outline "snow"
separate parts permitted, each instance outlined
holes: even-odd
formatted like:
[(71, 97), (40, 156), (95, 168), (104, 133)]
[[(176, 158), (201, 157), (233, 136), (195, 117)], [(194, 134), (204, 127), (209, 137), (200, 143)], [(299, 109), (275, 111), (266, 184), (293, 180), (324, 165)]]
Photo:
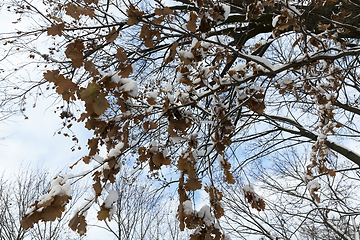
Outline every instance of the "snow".
[(209, 206), (208, 205), (204, 205), (197, 214), (198, 217), (203, 219), (204, 223), (208, 226), (210, 226), (214, 223), (215, 219), (212, 215), (210, 210), (211, 210)]
[(172, 90), (172, 84), (168, 82), (166, 85), (166, 87), (162, 90), (165, 92), (171, 92)]
[(295, 6), (289, 5), (288, 4), (288, 8), (297, 15), (299, 16), (303, 15), (302, 14)]
[(202, 73), (205, 78), (208, 78), (209, 77), (210, 69), (209, 67), (200, 67), (199, 69), (201, 73)]
[(278, 15), (274, 17), (272, 21), (272, 26), (275, 27), (279, 19), (279, 17), (282, 15)]
[(158, 95), (158, 92), (154, 91), (152, 92), (151, 92), (147, 95), (151, 98), (156, 99)]
[(246, 69), (246, 64), (239, 64), (234, 67), (229, 69), (229, 71), (236, 71), (236, 72), (240, 71), (244, 71), (245, 73)]
[(194, 48), (196, 44), (198, 41), (195, 37), (192, 41), (191, 48)]
[(123, 90), (129, 94), (130, 96), (135, 97), (138, 95), (138, 86), (136, 82), (136, 81), (133, 80), (128, 78), (121, 78), (121, 83), (124, 84), (121, 88), (121, 90)]
[(206, 155), (206, 151), (204, 150), (197, 150), (196, 154), (198, 155), (196, 156), (202, 157)]
[(240, 94), (239, 93), (237, 97), (239, 101), (243, 101), (244, 100), (248, 97), (247, 95), (243, 90)]
[(111, 80), (116, 83), (119, 83), (120, 81), (120, 76), (117, 74), (112, 74), (111, 76)]
[(305, 174), (303, 178), (304, 181), (307, 182), (311, 181), (314, 177), (310, 175), (306, 174)]
[(317, 136), (319, 137), (316, 139), (320, 142), (324, 142), (326, 140), (327, 136), (325, 134), (321, 133)]
[(193, 53), (191, 51), (187, 51), (182, 50), (178, 51), (179, 56), (182, 57), (189, 59), (193, 59), (194, 57)]
[(174, 144), (180, 143), (182, 140), (185, 140), (181, 137), (172, 137), (170, 138)]
[(244, 191), (246, 192), (250, 192), (255, 194), (255, 192), (253, 186), (249, 185), (245, 185), (243, 188)]
[(222, 167), (226, 164), (225, 163), (223, 156), (219, 154), (217, 158), (217, 162), (218, 161), (221, 168), (224, 168)]
[(268, 59), (253, 55), (247, 55), (247, 57), (248, 57), (254, 61), (255, 62), (259, 64), (264, 65), (268, 68), (272, 70), (274, 69), (274, 67), (270, 62)]
[(108, 155), (108, 158), (114, 157), (118, 156), (121, 152), (122, 147), (123, 149), (124, 144), (123, 142), (119, 142), (115, 147), (116, 148), (111, 149)]
[(231, 239), (230, 235), (225, 234), (224, 240), (231, 240)]
[(118, 200), (118, 194), (117, 192), (113, 190), (109, 190), (109, 194), (106, 198), (104, 202), (104, 204), (105, 208), (106, 208), (110, 209), (114, 203)]
[(150, 152), (153, 153), (160, 151), (159, 150), (159, 143), (155, 140), (153, 141), (152, 141), (150, 145), (151, 145)]
[(146, 113), (151, 113), (153, 110), (154, 106), (150, 106), (146, 111)]
[(287, 77), (284, 77), (283, 79), (279, 81), (279, 84), (286, 85), (290, 84), (294, 82), (293, 80)]
[(174, 104), (175, 102), (175, 96), (168, 93), (168, 95), (167, 96), (170, 103), (170, 104)]
[(230, 78), (227, 76), (226, 76), (222, 78), (219, 78), (220, 84), (222, 85), (226, 85), (231, 83)]
[[(41, 205), (49, 201), (55, 196), (60, 196), (64, 195), (71, 196), (71, 184), (66, 182), (71, 175), (66, 175), (62, 176), (58, 175), (59, 176), (55, 177), (51, 184), (51, 185), (50, 189), (48, 193), (40, 197), (37, 205)], [(32, 213), (35, 209), (35, 207), (28, 209), (27, 214), (28, 214)]]
[(211, 44), (207, 42), (201, 42), (201, 46), (206, 49), (210, 48)]
[(311, 193), (312, 192), (315, 191), (321, 187), (320, 183), (316, 180), (315, 179), (311, 181), (307, 184), (307, 187)]
[(225, 20), (227, 20), (229, 16), (231, 10), (229, 5), (223, 4), (221, 4), (221, 5), (225, 12), (224, 15)]
[(183, 207), (185, 216), (186, 215), (191, 215), (193, 213), (193, 209), (192, 202), (189, 200), (187, 200), (183, 202)]
[(89, 159), (93, 160), (97, 162), (100, 163), (104, 162), (104, 158), (99, 155), (100, 154), (96, 154)]
[(136, 97), (138, 93), (138, 87), (137, 82), (129, 78), (122, 78), (117, 74), (113, 72), (110, 72), (105, 75), (106, 76), (110, 76), (112, 81), (118, 84), (120, 84), (119, 83), (123, 85), (120, 89), (126, 92), (128, 92), (129, 95), (133, 97)]

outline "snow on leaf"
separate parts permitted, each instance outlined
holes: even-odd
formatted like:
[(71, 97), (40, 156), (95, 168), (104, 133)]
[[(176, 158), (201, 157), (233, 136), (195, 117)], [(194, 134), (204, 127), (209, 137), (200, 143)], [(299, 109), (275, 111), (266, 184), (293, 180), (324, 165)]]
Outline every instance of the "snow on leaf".
[(191, 200), (187, 200), (183, 202), (183, 212), (185, 217), (188, 216), (192, 215), (193, 211), (194, 211), (193, 208)]
[(30, 206), (31, 210), (26, 213), (23, 217), (21, 221), (21, 225), (25, 230), (33, 227), (33, 224), (41, 220), (45, 222), (48, 221), (53, 221), (57, 218), (61, 218), (62, 214), (65, 210), (65, 206), (71, 199), (71, 191), (70, 184), (66, 182), (68, 178), (60, 176), (57, 176), (52, 182), (48, 193), (40, 197), (39, 200)]
[(243, 190), (246, 200), (247, 198), (248, 203), (250, 203), (252, 208), (253, 208), (259, 211), (264, 211), (265, 209), (265, 204), (264, 200), (257, 195), (254, 190), (253, 186), (249, 185), (245, 185), (243, 188)]
[(137, 82), (131, 79), (125, 78), (121, 78), (120, 81), (123, 84), (121, 88), (120, 89), (129, 94), (127, 95), (133, 96), (131, 97), (136, 97), (138, 94), (138, 87)]

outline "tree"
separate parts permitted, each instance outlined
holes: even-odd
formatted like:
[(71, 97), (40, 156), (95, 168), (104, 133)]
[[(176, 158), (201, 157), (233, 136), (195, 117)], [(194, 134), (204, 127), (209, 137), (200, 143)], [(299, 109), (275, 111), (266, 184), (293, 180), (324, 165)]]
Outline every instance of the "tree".
[[(219, 166), (223, 172), (223, 181), (232, 184), (254, 160), (267, 158), (271, 154), (286, 151), (292, 146), (310, 146), (309, 161), (301, 170), (309, 191), (309, 197), (320, 203), (318, 176), (324, 174), (330, 178), (336, 177), (336, 170), (330, 164), (338, 156), (345, 157), (349, 163), (359, 167), (360, 155), (356, 151), (343, 146), (340, 142), (359, 139), (359, 132), (356, 125), (360, 118), (358, 70), (359, 64), (358, 29), (359, 4), (353, 1), (277, 1), (214, 1), (208, 0), (165, 2), (144, 2), (109, 0), (79, 0), (32, 2), (25, 0), (12, 0), (7, 3), (9, 11), (19, 14), (19, 21), (27, 16), (39, 16), (31, 29), (0, 37), (8, 47), (6, 56), (15, 56), (17, 52), (28, 54), (30, 60), (24, 65), (34, 63), (44, 72), (41, 80), (30, 82), (27, 88), (16, 86), (13, 90), (5, 89), (11, 96), (7, 100), (23, 102), (32, 90), (38, 94), (52, 87), (61, 98), (63, 105), (60, 110), (66, 130), (75, 121), (84, 122), (87, 129), (94, 131), (94, 137), (88, 141), (89, 154), (82, 159), (85, 163), (97, 162), (87, 173), (93, 180), (94, 197), (74, 217), (70, 223), (71, 228), (83, 235), (86, 231), (85, 213), (90, 206), (98, 201), (108, 183), (114, 183), (122, 161), (132, 163), (135, 169), (149, 171), (151, 176), (166, 185), (169, 177), (162, 174), (165, 168), (173, 174), (170, 183), (177, 182), (179, 197), (178, 217), (181, 231), (186, 227), (195, 230), (191, 238), (226, 238), (217, 222), (225, 214), (221, 204), (223, 194), (213, 182), (213, 172)], [(23, 219), (23, 226), (30, 227), (46, 214), (61, 215), (62, 207), (70, 199), (65, 190), (48, 196), (53, 201), (58, 200), (61, 204), (55, 206), (47, 200), (36, 206)], [(264, 200), (253, 191), (250, 185), (243, 189), (247, 201), (259, 212), (266, 208)], [(198, 211), (194, 210), (195, 196), (202, 189), (208, 193), (210, 206), (204, 206)], [(113, 200), (101, 203), (101, 219), (109, 218)], [(50, 48), (38, 48), (31, 44), (47, 40)], [(98, 155), (101, 146), (106, 146), (107, 155), (101, 159)], [(64, 186), (66, 182), (60, 181), (58, 186)]]
[(176, 226), (174, 213), (171, 209), (171, 205), (177, 204), (173, 201), (169, 201), (169, 193), (164, 194), (155, 187), (152, 180), (140, 178), (137, 173), (133, 175), (129, 174), (130, 170), (128, 166), (122, 166), (115, 182), (109, 192), (114, 191), (117, 193), (118, 197), (113, 206), (111, 222), (105, 219), (106, 229), (114, 234), (115, 238), (120, 240), (143, 239), (174, 239), (172, 240), (186, 239), (185, 234), (181, 234)]
[[(332, 167), (337, 169), (335, 178), (322, 174), (316, 177), (321, 186), (318, 193), (321, 198), (320, 204), (315, 198), (308, 197), (308, 187), (301, 171), (306, 167), (307, 162), (306, 151), (293, 148), (283, 153), (277, 154), (271, 159), (274, 163), (271, 167), (265, 166), (258, 162), (247, 175), (248, 179), (243, 178), (233, 186), (223, 185), (221, 189), (224, 193), (224, 204), (227, 214), (222, 225), (236, 239), (250, 239), (255, 236), (269, 239), (356, 239), (354, 235), (359, 225), (358, 220), (353, 223), (352, 218), (357, 217), (359, 184), (358, 168), (351, 168), (350, 164), (338, 159), (334, 159)], [(262, 213), (252, 210), (243, 196), (242, 189), (248, 183), (249, 179), (253, 180), (257, 189), (261, 191), (261, 195), (265, 200), (267, 206), (266, 211)]]
[(34, 199), (37, 199), (46, 193), (50, 187), (51, 177), (48, 172), (42, 169), (32, 169), (23, 166), (22, 170), (10, 177), (5, 177), (5, 171), (2, 175), (0, 182), (0, 238), (4, 240), (23, 240), (27, 239), (48, 240), (65, 239), (83, 239), (71, 232), (66, 226), (71, 216), (72, 207), (77, 201), (83, 193), (85, 189), (80, 189), (79, 186), (74, 186), (73, 197), (73, 203), (67, 208), (62, 217), (53, 222), (46, 222), (40, 223), (34, 228), (26, 230), (20, 224), (22, 218), (29, 209), (30, 205), (33, 204)]

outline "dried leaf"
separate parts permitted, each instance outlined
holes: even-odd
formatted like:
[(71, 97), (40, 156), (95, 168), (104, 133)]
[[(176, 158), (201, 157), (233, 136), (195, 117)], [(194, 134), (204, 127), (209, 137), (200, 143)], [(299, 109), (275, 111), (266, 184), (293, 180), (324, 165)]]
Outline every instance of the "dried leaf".
[(76, 39), (75, 42), (68, 44), (65, 51), (66, 56), (72, 60), (72, 65), (74, 68), (78, 68), (82, 66), (83, 62), (83, 54), (84, 46), (83, 42), (79, 39)]
[(196, 32), (196, 24), (197, 16), (194, 12), (190, 12), (190, 17), (189, 21), (186, 26), (189, 31), (192, 32)]
[(328, 171), (328, 173), (331, 177), (335, 177), (336, 176), (336, 172), (332, 169), (328, 169), (327, 173)]
[(66, 204), (70, 201), (71, 197), (72, 196), (64, 195), (54, 195), (46, 201), (41, 203), (41, 205), (37, 200), (33, 205), (29, 206), (34, 208), (34, 210), (24, 216), (23, 217), (21, 221), (21, 225), (25, 230), (33, 227), (33, 223), (34, 224), (41, 220), (44, 221), (53, 221), (57, 218), (61, 218), (62, 214), (65, 210), (65, 208)]
[(99, 71), (97, 69), (95, 65), (92, 61), (86, 61), (84, 65), (85, 71), (86, 69), (89, 73), (90, 71), (91, 76), (94, 77), (98, 76), (99, 75)]
[(126, 61), (127, 59), (128, 61), (128, 59), (125, 53), (123, 51), (125, 50), (121, 47), (120, 46), (117, 50), (117, 52), (115, 56), (119, 61), (120, 62), (122, 63)]
[(49, 70), (43, 74), (44, 78), (48, 81), (54, 83), (56, 86), (56, 91), (57, 93), (62, 95), (63, 99), (69, 102), (71, 98), (72, 100), (76, 100), (75, 93), (78, 88), (76, 84), (74, 83), (69, 79), (64, 77), (64, 76), (58, 73), (61, 73), (57, 70), (53, 70), (51, 71)]
[(332, 25), (330, 24), (318, 24), (317, 28), (321, 31), (325, 31)]
[(128, 17), (127, 24), (131, 26), (132, 25), (138, 24), (140, 20), (144, 13), (143, 11), (140, 11), (137, 9), (132, 5), (131, 4), (130, 9), (127, 9), (127, 15)]
[(122, 78), (126, 78), (130, 76), (133, 72), (133, 68), (131, 64), (128, 64), (124, 66), (123, 65), (120, 69), (120, 73), (119, 74)]
[(153, 39), (154, 35), (155, 37), (156, 31), (151, 30), (150, 26), (148, 24), (144, 24), (141, 29), (140, 38), (142, 40), (145, 42), (145, 46), (151, 48), (155, 47), (154, 46), (154, 42)]
[(66, 10), (66, 14), (77, 20), (81, 19), (80, 18), (80, 15), (85, 15), (91, 17), (89, 18), (93, 18), (94, 14), (94, 9), (92, 8), (85, 8), (72, 4), (68, 3), (70, 4), (67, 4), (65, 10)]
[(84, 235), (85, 234), (87, 230), (86, 228), (87, 224), (85, 218), (85, 216), (81, 214), (79, 216), (79, 212), (74, 215), (74, 217), (70, 220), (69, 225), (69, 227), (74, 231), (78, 232), (80, 236)]
[(87, 86), (87, 88), (83, 89), (80, 93), (80, 97), (83, 101), (87, 102), (93, 99), (99, 94), (99, 90), (102, 88), (94, 82), (90, 82)]
[(245, 198), (247, 199), (248, 203), (250, 203), (252, 208), (253, 208), (259, 211), (264, 211), (265, 209), (265, 204), (264, 200), (257, 195), (257, 194), (252, 191), (248, 191), (248, 190), (244, 188), (243, 190), (244, 192)]
[(99, 116), (103, 114), (110, 105), (105, 97), (105, 95), (102, 91), (97, 97), (97, 98), (94, 99), (93, 106), (94, 113), (95, 113)]
[(156, 14), (154, 15), (169, 15), (174, 13), (173, 10), (172, 11), (169, 7), (165, 7), (162, 9), (155, 9), (154, 13)]
[(90, 149), (90, 151), (89, 156), (93, 156), (94, 155), (99, 151), (98, 148), (98, 140), (100, 139), (96, 138), (91, 138), (93, 139), (89, 139), (88, 142), (88, 149)]
[(178, 42), (176, 41), (171, 45), (169, 54), (167, 58), (163, 60), (166, 63), (168, 63), (174, 60), (175, 59), (176, 49), (178, 46)]
[(106, 41), (107, 43), (111, 43), (111, 42), (115, 41), (119, 34), (118, 33), (115, 27), (113, 27), (109, 34), (106, 36)]
[(202, 185), (201, 180), (197, 179), (199, 178), (193, 177), (189, 177), (187, 181), (186, 180), (185, 189), (188, 191), (194, 191), (200, 189), (201, 189)]
[(83, 1), (87, 4), (89, 4), (93, 3), (97, 5), (98, 4), (98, 0), (85, 0)]
[(97, 216), (98, 220), (103, 221), (110, 217), (110, 209), (104, 208), (106, 207), (101, 207), (100, 211), (98, 211)]
[(64, 31), (65, 25), (66, 24), (62, 23), (60, 24), (53, 24), (49, 27), (47, 29), (47, 34), (53, 36), (57, 36), (55, 35), (61, 36), (62, 34), (63, 29)]
[(159, 125), (151, 121), (150, 124), (150, 129), (152, 130), (157, 128), (158, 126)]
[(157, 24), (161, 24), (162, 22), (165, 18), (164, 16), (160, 16), (162, 17), (154, 18), (152, 21), (152, 23)]
[(209, 32), (211, 29), (210, 23), (210, 19), (206, 18), (205, 15), (204, 15), (201, 20), (200, 23), (199, 30), (203, 33)]

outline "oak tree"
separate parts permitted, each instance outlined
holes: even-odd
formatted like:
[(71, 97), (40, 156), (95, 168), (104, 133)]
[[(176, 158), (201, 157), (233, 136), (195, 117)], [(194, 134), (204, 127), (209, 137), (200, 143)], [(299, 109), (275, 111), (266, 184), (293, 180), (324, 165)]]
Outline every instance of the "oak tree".
[[(122, 164), (131, 164), (135, 170), (149, 172), (150, 176), (166, 186), (176, 182), (179, 196), (178, 217), (180, 229), (194, 229), (191, 239), (222, 239), (227, 238), (217, 221), (226, 213), (221, 203), (225, 195), (212, 179), (215, 169), (221, 169), (223, 182), (234, 184), (251, 162), (288, 149), (292, 146), (310, 146), (309, 160), (301, 171), (309, 197), (321, 203), (319, 176), (336, 177), (336, 170), (330, 163), (340, 155), (357, 167), (360, 163), (359, 153), (342, 145), (341, 141), (358, 140), (359, 102), (359, 17), (360, 9), (358, 1), (342, 0), (288, 1), (274, 0), (216, 1), (212, 0), (144, 1), (98, 0), (45, 0), (41, 2), (25, 0), (8, 0), (2, 8), (19, 15), (18, 21), (32, 17), (36, 22), (29, 28), (1, 36), (6, 58), (27, 54), (28, 58), (21, 67), (35, 64), (43, 73), (41, 79), (26, 82), (28, 87), (15, 83), (6, 74), (3, 82), (12, 89), (5, 88), (7, 94), (6, 103), (14, 101), (22, 106), (31, 93), (37, 96), (53, 89), (60, 97), (63, 104), (59, 111), (64, 121), (64, 132), (75, 122), (83, 122), (94, 134), (87, 144), (90, 153), (79, 160), (90, 165), (86, 175), (92, 175), (94, 195), (75, 215), (68, 225), (81, 235), (86, 233), (86, 212), (92, 204), (99, 202), (103, 194), (107, 195), (107, 185), (114, 183)], [(22, 220), (23, 228), (31, 228), (35, 222), (59, 218), (65, 206), (71, 199), (66, 178), (57, 178), (47, 195), (36, 202)], [(250, 184), (241, 188), (247, 202), (258, 211), (266, 211), (266, 199), (261, 198)], [(98, 215), (101, 220), (109, 219), (115, 199), (111, 196), (101, 204)], [(195, 194), (200, 191), (207, 191), (209, 204), (195, 210)], [(108, 155), (99, 157), (101, 147), (106, 148)], [(46, 41), (45, 47), (35, 44)], [(75, 134), (72, 139), (77, 142)]]

